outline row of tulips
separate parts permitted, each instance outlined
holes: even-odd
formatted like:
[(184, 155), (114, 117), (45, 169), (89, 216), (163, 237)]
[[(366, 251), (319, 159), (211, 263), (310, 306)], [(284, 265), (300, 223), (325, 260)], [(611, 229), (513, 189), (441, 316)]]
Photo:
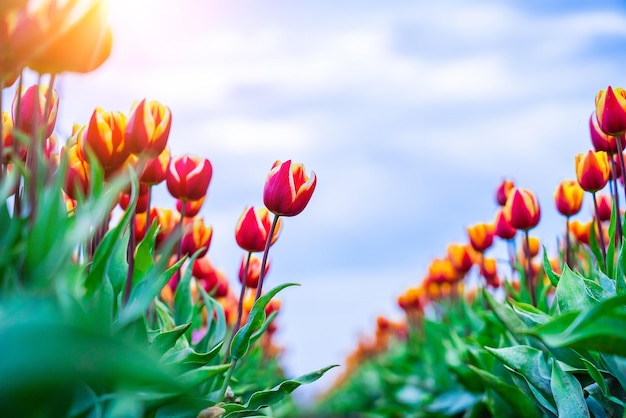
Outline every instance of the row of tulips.
[[(623, 178), (626, 135), (626, 90), (610, 87), (599, 92), (589, 124), (592, 150), (575, 156), (573, 165), (576, 179), (561, 181), (554, 193), (554, 207), (566, 219), (557, 254), (550, 258), (544, 248), (542, 260), (540, 240), (529, 235), (542, 219), (539, 201), (532, 191), (517, 187), (512, 180), (503, 180), (494, 192), (498, 208), (493, 222), (473, 224), (467, 228), (467, 243), (450, 244), (444, 257), (432, 260), (425, 278), (399, 296), (397, 303), (406, 315), (399, 324), (379, 317), (375, 335), (371, 340), (360, 341), (357, 349), (348, 357), (346, 370), (316, 407), (320, 413), (351, 416), (420, 417), (473, 417), (496, 416), (545, 417), (607, 417), (624, 415), (626, 397), (626, 342), (619, 331), (626, 326), (626, 247), (623, 241), (623, 212), (620, 208), (620, 196), (626, 197)], [(506, 267), (488, 255), (497, 238), (507, 243)], [(572, 220), (581, 211), (585, 193), (591, 194), (593, 217), (588, 221)], [(608, 186), (609, 193), (599, 193)]]
[[(0, 100), (0, 231), (0, 339), (6, 343), (0, 350), (0, 409), (9, 416), (156, 416), (232, 417), (286, 413), (293, 407), (289, 394), (301, 385), (319, 379), (329, 367), (295, 379), (286, 379), (280, 367), (280, 349), (273, 341), (280, 304), (275, 295), (293, 283), (282, 284), (269, 290), (264, 286), (270, 266), (269, 249), (278, 240), (284, 219), (302, 213), (314, 193), (317, 178), (300, 163), (275, 161), (267, 175), (263, 189), (263, 207), (246, 207), (234, 227), (234, 239), (243, 251), (239, 272), (240, 292), (235, 291), (225, 273), (214, 266), (208, 255), (214, 230), (201, 214), (214, 169), (208, 159), (191, 155), (171, 156), (168, 146), (172, 122), (172, 109), (156, 101), (141, 100), (132, 105), (128, 114), (95, 107), (87, 123), (74, 125), (71, 136), (59, 147), (55, 132), (61, 99), (54, 87), (56, 77), (63, 72), (90, 72), (107, 59), (112, 40), (101, 1), (40, 2), (37, 8), (23, 0), (0, 5), (0, 91), (17, 82), (16, 93), (9, 110)], [(152, 204), (153, 188), (164, 184), (172, 198), (172, 209)], [(39, 82), (24, 89), (24, 72), (36, 71)]]

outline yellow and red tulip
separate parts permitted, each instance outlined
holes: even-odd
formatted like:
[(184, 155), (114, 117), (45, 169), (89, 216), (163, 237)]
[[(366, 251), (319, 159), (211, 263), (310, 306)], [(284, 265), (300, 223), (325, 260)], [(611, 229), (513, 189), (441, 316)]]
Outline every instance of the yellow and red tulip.
[(594, 193), (604, 188), (609, 180), (610, 172), (610, 164), (607, 153), (602, 151), (596, 152), (590, 150), (586, 153), (580, 153), (575, 158), (575, 162), (578, 184), (586, 191)]
[(169, 136), (171, 125), (171, 112), (169, 108), (156, 101), (147, 102), (144, 98), (131, 110), (126, 128), (126, 140), (129, 151), (134, 154), (139, 155), (143, 155), (152, 158), (159, 156), (165, 149)]
[[(185, 218), (192, 218), (198, 215), (205, 201), (205, 196), (198, 200), (184, 202), (181, 200), (176, 200), (176, 209), (182, 216), (183, 212)], [(182, 209), (184, 204), (184, 210)]]
[(508, 200), (504, 210), (504, 214), (508, 222), (513, 228), (526, 231), (535, 227), (539, 222), (541, 216), (540, 205), (535, 195), (530, 190), (515, 188)]
[(608, 135), (617, 136), (626, 132), (626, 91), (621, 88), (613, 88), (610, 86), (605, 90), (600, 90), (596, 96), (596, 114), (598, 125), (602, 131)]
[(494, 235), (502, 239), (509, 240), (513, 239), (518, 231), (509, 224), (504, 213), (504, 208), (501, 208), (496, 214), (494, 222)]
[(454, 282), (463, 278), (463, 274), (462, 274), (454, 268), (454, 266), (450, 260), (438, 258), (431, 261), (428, 271), (428, 276), (429, 280), (437, 283), (450, 282)]
[(201, 249), (200, 257), (204, 256), (207, 252), (211, 242), (213, 231), (212, 227), (205, 224), (202, 218), (197, 217), (189, 221), (190, 225), (187, 225), (188, 232), (183, 235), (181, 243), (181, 253), (189, 256)]
[(498, 288), (500, 285), (500, 281), (499, 277), (497, 273), (497, 269), (496, 260), (492, 258), (484, 258), (480, 266), (480, 273), (483, 278), (485, 278), (487, 285), (493, 288)]
[[(618, 152), (617, 142), (615, 136), (608, 135), (601, 130), (598, 124), (597, 116), (594, 111), (590, 117), (589, 124), (591, 141), (595, 151), (604, 151), (611, 155)], [(620, 137), (621, 144), (623, 150), (626, 143), (626, 138)]]
[(575, 180), (563, 180), (556, 189), (554, 196), (555, 204), (558, 212), (567, 217), (572, 216), (580, 212), (584, 195), (584, 191)]
[(63, 189), (67, 195), (74, 200), (78, 200), (78, 196), (86, 196), (90, 187), (90, 168), (88, 163), (82, 159), (79, 149), (78, 144), (74, 143), (65, 148), (62, 149), (62, 155), (66, 156), (68, 163), (65, 180), (63, 185)]
[[(140, 185), (138, 192), (137, 202), (135, 210), (135, 213), (144, 213), (148, 209), (149, 193), (148, 194), (149, 189), (147, 185), (141, 184)], [(130, 203), (131, 194), (122, 193), (119, 200), (119, 204), (122, 209), (125, 210), (127, 209)]]
[(204, 159), (185, 155), (171, 160), (166, 173), (166, 181), (167, 189), (174, 198), (184, 201), (188, 201), (199, 200), (205, 196), (212, 177), (212, 166), (208, 159)]
[[(14, 128), (30, 136), (37, 135), (42, 141), (49, 137), (53, 133), (56, 123), (59, 101), (57, 92), (53, 89), (50, 95), (50, 101), (47, 103), (48, 87), (43, 85), (33, 85), (25, 89), (21, 94), (21, 99), (18, 101), (18, 91), (13, 101), (12, 111)], [(19, 112), (19, 120), (15, 119)], [(19, 102), (19, 109), (17, 108)]]
[(316, 177), (315, 172), (311, 172), (310, 178), (306, 173), (303, 164), (294, 164), (289, 160), (284, 162), (276, 161), (269, 173), (266, 179), (264, 189), (263, 200), (266, 207), (273, 213), (280, 216), (296, 216), (304, 210), (311, 198), (316, 186)]
[(508, 198), (511, 192), (515, 187), (514, 182), (511, 180), (504, 179), (500, 184), (496, 190), (496, 200), (499, 206), (504, 206)]
[(451, 262), (453, 266), (459, 273), (464, 274), (468, 272), (472, 267), (474, 263), (473, 254), (472, 255), (473, 250), (470, 245), (450, 244), (447, 249), (447, 259)]
[[(263, 207), (259, 208), (249, 207), (244, 210), (237, 223), (235, 230), (235, 237), (238, 245), (247, 252), (260, 252), (264, 250), (271, 227), (271, 222), (268, 208)], [(281, 222), (279, 218), (270, 243), (270, 246), (274, 244), (278, 238), (281, 227)]]
[[(238, 276), (239, 282), (243, 284), (245, 281), (245, 286), (248, 288), (252, 288), (256, 289), (258, 285), (259, 280), (261, 271), (261, 260), (257, 257), (253, 255), (250, 258), (248, 265), (248, 270), (246, 275), (246, 265), (247, 255), (244, 255), (241, 262)], [(269, 270), (270, 266), (270, 262), (268, 261), (265, 266), (264, 276), (266, 276)]]
[(494, 238), (494, 225), (486, 223), (478, 223), (467, 227), (467, 231), (470, 243), (474, 250), (481, 253), (485, 251), (492, 246)]
[(104, 169), (106, 174), (110, 174), (118, 170), (126, 161), (130, 155), (125, 143), (124, 134), (126, 122), (126, 116), (122, 113), (118, 111), (107, 111), (97, 106), (93, 112), (89, 122), (84, 128), (80, 129), (78, 136), (81, 151), (85, 160), (90, 153), (92, 153)]
[(144, 167), (140, 177), (140, 182), (149, 185), (157, 185), (165, 180), (167, 171), (171, 158), (169, 150), (166, 147), (158, 156), (147, 161), (145, 167)]

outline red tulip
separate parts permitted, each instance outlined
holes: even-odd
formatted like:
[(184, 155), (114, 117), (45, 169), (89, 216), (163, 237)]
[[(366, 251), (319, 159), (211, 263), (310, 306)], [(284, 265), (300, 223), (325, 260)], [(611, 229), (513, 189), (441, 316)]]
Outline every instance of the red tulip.
[(470, 243), (474, 250), (478, 252), (483, 252), (492, 246), (494, 237), (494, 226), (491, 224), (482, 223), (478, 223), (467, 228), (467, 232), (469, 237)]
[(171, 158), (169, 150), (166, 147), (158, 156), (147, 161), (140, 178), (140, 182), (149, 185), (157, 185), (165, 180), (167, 171)]
[(517, 232), (518, 231), (509, 224), (504, 213), (504, 208), (501, 208), (497, 213), (494, 222), (494, 234), (500, 238), (506, 240), (510, 240), (514, 238)]
[[(235, 234), (236, 240), (239, 246), (246, 251), (251, 252), (259, 252), (264, 250), (269, 232), (271, 228), (271, 224), (269, 212), (267, 208), (263, 207), (256, 209), (252, 206), (244, 210), (237, 223), (235, 230)], [(281, 221), (278, 220), (270, 245), (274, 244), (278, 238), (281, 227)]]
[(621, 88), (613, 89), (610, 85), (606, 90), (600, 90), (596, 96), (596, 112), (598, 125), (602, 131), (608, 135), (617, 136), (626, 132), (626, 91)]
[(610, 165), (607, 153), (602, 151), (597, 152), (589, 151), (585, 155), (585, 153), (578, 154), (575, 159), (577, 178), (579, 185), (585, 190), (589, 192), (596, 192), (604, 188), (609, 180), (610, 170)]
[[(14, 127), (29, 136), (38, 135), (41, 140), (48, 138), (54, 130), (56, 122), (59, 103), (58, 93), (53, 89), (49, 102), (47, 102), (48, 88), (43, 85), (33, 85), (21, 92), (21, 99), (18, 100), (18, 91), (13, 101), (13, 123)], [(19, 110), (19, 120), (15, 120)], [(18, 101), (20, 108), (18, 109)]]
[(526, 231), (535, 227), (539, 222), (541, 214), (539, 203), (534, 194), (528, 189), (516, 189), (512, 193), (505, 207), (504, 213), (509, 224), (514, 228)]
[(148, 102), (144, 99), (132, 108), (126, 127), (126, 139), (128, 146), (130, 152), (137, 155), (141, 154), (151, 158), (157, 157), (162, 153), (166, 146), (170, 131), (171, 125), (171, 112), (169, 108), (155, 101)]
[(291, 159), (282, 163), (278, 161), (275, 162), (266, 179), (263, 198), (265, 206), (273, 213), (280, 216), (295, 216), (302, 212), (311, 198), (316, 186), (316, 176), (313, 171), (310, 177), (305, 174), (304, 164), (292, 164)]
[(508, 180), (504, 179), (500, 184), (496, 190), (496, 200), (499, 206), (504, 206), (508, 198), (511, 192), (515, 187), (513, 180)]
[(212, 177), (212, 166), (209, 160), (185, 155), (181, 157), (176, 158), (171, 161), (166, 174), (166, 181), (167, 187), (171, 195), (175, 198), (186, 202), (187, 201), (199, 200), (205, 196)]
[[(247, 275), (245, 271), (246, 267), (247, 254), (243, 256), (238, 275), (239, 281), (242, 285), (245, 281), (245, 287), (256, 289), (258, 285), (259, 280), (261, 271), (261, 260), (257, 257), (253, 255), (250, 257), (250, 261), (248, 265)], [(267, 276), (269, 270), (270, 264), (268, 261), (265, 266), (264, 276)]]

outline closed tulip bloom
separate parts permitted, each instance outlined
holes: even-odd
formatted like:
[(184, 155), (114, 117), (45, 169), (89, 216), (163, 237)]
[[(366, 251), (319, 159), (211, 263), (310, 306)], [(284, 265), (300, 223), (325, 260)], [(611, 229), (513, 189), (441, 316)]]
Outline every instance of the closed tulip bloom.
[[(259, 280), (261, 271), (261, 261), (257, 256), (252, 255), (248, 264), (248, 270), (246, 275), (246, 264), (247, 256), (243, 256), (240, 266), (238, 278), (239, 278), (239, 282), (243, 284), (245, 282), (245, 287), (256, 289), (258, 285)], [(269, 260), (266, 264), (265, 269), (264, 276), (267, 276), (270, 266)]]
[[(57, 92), (53, 89), (49, 102), (47, 102), (48, 91), (48, 87), (41, 85), (33, 85), (25, 89), (21, 94), (21, 99), (18, 100), (18, 91), (13, 101), (12, 111), (14, 127), (29, 136), (38, 135), (43, 140), (49, 137), (53, 133), (56, 123), (59, 101)], [(19, 111), (19, 120), (15, 119)], [(37, 131), (43, 127), (41, 132)], [(20, 109), (18, 110), (18, 101)]]
[(75, 2), (55, 2), (47, 2), (45, 8), (40, 13), (43, 24), (44, 39), (31, 52), (26, 63), (30, 68), (37, 72), (55, 74), (66, 72), (86, 73), (95, 70), (109, 57), (112, 46), (112, 32), (106, 21), (106, 7), (103, 2), (95, 1), (82, 2), (81, 6), (77, 7)]
[(499, 288), (500, 284), (500, 280), (497, 273), (497, 269), (496, 260), (492, 258), (485, 258), (481, 264), (480, 271), (481, 276), (486, 280), (488, 286), (495, 288)]
[(535, 227), (539, 222), (541, 215), (539, 203), (534, 194), (529, 190), (516, 188), (512, 193), (505, 207), (504, 212), (506, 219), (513, 228), (526, 231)]
[(577, 220), (575, 220), (570, 223), (570, 231), (576, 240), (580, 243), (588, 245), (589, 243), (589, 235), (591, 229), (592, 221), (588, 221), (587, 223), (583, 223)]
[[(190, 201), (184, 202), (181, 200), (176, 200), (176, 208), (181, 215), (184, 211), (184, 216), (186, 218), (192, 218), (198, 215), (199, 212), (202, 207), (206, 197), (200, 199), (195, 201)], [(183, 212), (183, 204), (184, 206), (184, 210)]]
[(612, 211), (612, 199), (610, 195), (604, 194), (600, 194), (596, 196), (597, 200), (598, 211), (597, 215), (600, 221), (609, 221), (611, 217)]
[(479, 223), (471, 226), (467, 227), (467, 232), (469, 237), (470, 243), (474, 250), (481, 253), (485, 251), (492, 246), (494, 238), (494, 226), (491, 224), (483, 223)]
[(200, 257), (204, 256), (207, 252), (211, 242), (213, 230), (211, 226), (207, 226), (199, 216), (190, 221), (191, 225), (187, 226), (188, 231), (183, 235), (181, 243), (181, 249), (182, 253), (189, 256), (201, 249)]
[(179, 215), (172, 210), (165, 208), (155, 207), (150, 209), (150, 224), (152, 224), (156, 218), (159, 228), (155, 240), (155, 244), (158, 249), (161, 246), (174, 230), (179, 221)]
[(472, 248), (470, 245), (450, 244), (447, 249), (447, 257), (450, 261), (456, 270), (461, 273), (466, 273), (470, 270), (474, 263), (472, 252)]
[[(604, 151), (610, 154), (614, 154), (618, 152), (616, 137), (607, 134), (602, 131), (598, 125), (597, 117), (594, 111), (591, 116), (589, 122), (591, 141), (595, 151)], [(623, 149), (626, 144), (626, 137), (620, 137), (621, 144)]]
[(496, 200), (499, 206), (504, 206), (508, 198), (511, 192), (515, 187), (513, 180), (508, 180), (504, 179), (500, 184), (496, 190)]
[(504, 208), (501, 208), (497, 213), (494, 222), (494, 234), (500, 238), (506, 240), (510, 240), (514, 238), (517, 232), (518, 231), (509, 224), (504, 213)]
[(302, 164), (294, 164), (289, 160), (284, 162), (276, 161), (273, 166), (266, 179), (264, 189), (263, 200), (266, 207), (273, 213), (280, 216), (295, 216), (302, 212), (310, 200), (315, 189), (316, 185), (316, 175), (312, 171), (310, 177), (306, 175), (304, 165)]
[(167, 189), (174, 198), (184, 201), (188, 201), (199, 200), (205, 196), (212, 177), (212, 166), (209, 160), (196, 157), (192, 157), (185, 155), (171, 160), (166, 175), (166, 181)]
[(90, 172), (90, 167), (86, 161), (82, 159), (76, 142), (68, 147), (62, 149), (62, 157), (66, 156), (68, 165), (65, 180), (63, 185), (63, 189), (68, 196), (74, 200), (78, 200), (79, 196), (86, 196), (89, 190), (90, 184), (89, 178)]
[(157, 185), (165, 180), (167, 171), (171, 157), (169, 150), (166, 147), (158, 156), (147, 161), (140, 178), (141, 183), (149, 185)]
[(169, 108), (156, 101), (147, 102), (144, 98), (132, 109), (126, 127), (126, 139), (128, 146), (130, 152), (137, 155), (141, 154), (151, 158), (156, 157), (162, 153), (166, 146), (170, 131), (171, 125), (171, 112)]
[(580, 212), (584, 195), (584, 191), (575, 180), (563, 180), (556, 189), (554, 197), (556, 207), (559, 213), (567, 217), (572, 216)]
[[(268, 209), (264, 207), (259, 208), (249, 207), (244, 210), (237, 223), (235, 230), (235, 237), (238, 245), (244, 250), (250, 252), (260, 252), (264, 250), (271, 227), (270, 213)], [(270, 245), (274, 244), (278, 238), (282, 222), (278, 220)]]
[(428, 275), (429, 279), (433, 281), (438, 283), (447, 282), (453, 282), (458, 280), (463, 277), (461, 273), (455, 269), (451, 261), (447, 259), (433, 259), (430, 264), (428, 271)]
[(602, 151), (596, 152), (590, 150), (586, 154), (584, 153), (578, 154), (575, 158), (576, 171), (578, 183), (585, 191), (592, 192), (596, 192), (605, 187), (609, 179), (610, 173), (610, 165), (607, 153)]
[(600, 90), (596, 96), (596, 112), (598, 125), (602, 131), (608, 135), (616, 136), (620, 135), (626, 131), (626, 91), (621, 88), (613, 89), (610, 85), (606, 90)]
[[(22, 144), (18, 141), (15, 141), (13, 133), (13, 122), (11, 117), (8, 112), (4, 111), (2, 114), (2, 138), (0, 138), (2, 142), (2, 153), (4, 156), (3, 161), (0, 155), (0, 161), (6, 164), (9, 163), (14, 156), (20, 160), (24, 161), (27, 153), (27, 147)], [(18, 150), (14, 154), (14, 146)]]
[[(540, 242), (538, 238), (536, 237), (529, 237), (528, 244), (529, 242), (529, 254), (531, 258), (537, 256), (539, 252), (540, 248)], [(524, 245), (520, 252), (520, 258), (522, 258), (526, 256), (526, 249), (525, 245)]]
[[(148, 191), (148, 185), (140, 184), (136, 207), (135, 209), (135, 213), (145, 213), (148, 208), (149, 195)], [(130, 204), (131, 195), (123, 192), (120, 196), (119, 203), (120, 207), (124, 210), (126, 210)]]
[(105, 173), (109, 174), (119, 169), (126, 161), (130, 155), (125, 142), (124, 134), (126, 122), (126, 117), (123, 113), (116, 111), (107, 111), (97, 106), (92, 115), (89, 122), (78, 136), (79, 143), (85, 160), (91, 151), (105, 170)]

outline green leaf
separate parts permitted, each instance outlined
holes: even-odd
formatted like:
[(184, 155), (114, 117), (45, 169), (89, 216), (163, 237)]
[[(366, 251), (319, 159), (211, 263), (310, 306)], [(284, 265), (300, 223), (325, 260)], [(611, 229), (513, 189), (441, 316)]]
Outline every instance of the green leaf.
[(578, 310), (582, 310), (593, 307), (598, 302), (590, 294), (589, 290), (585, 285), (584, 278), (571, 270), (567, 265), (564, 265), (562, 274), (556, 289), (556, 298), (560, 312), (568, 312)]
[(202, 384), (207, 382), (214, 377), (219, 375), (226, 371), (230, 366), (230, 364), (220, 364), (222, 365), (206, 366), (200, 367), (196, 369), (192, 370), (181, 375), (177, 379), (180, 384), (186, 387), (196, 387)]
[(489, 306), (503, 325), (514, 335), (523, 330), (528, 328), (524, 322), (516, 315), (512, 308), (496, 301), (492, 295), (484, 289), (483, 294)]
[(543, 266), (544, 270), (552, 285), (556, 287), (558, 284), (560, 277), (560, 275), (555, 272), (554, 271), (551, 264), (546, 251), (545, 246), (543, 248)]
[(581, 386), (577, 379), (571, 374), (562, 370), (558, 361), (554, 361), (552, 365), (552, 378), (551, 385), (553, 396), (557, 405), (559, 416), (566, 417), (589, 417), (589, 411), (587, 407)]
[(597, 263), (600, 268), (600, 270), (606, 273), (606, 265), (595, 233), (596, 229), (596, 223), (594, 218), (591, 224), (589, 236), (589, 246), (595, 258)]
[(608, 396), (609, 394), (607, 383), (599, 370), (593, 363), (586, 359), (581, 358), (586, 367), (589, 374), (594, 380), (598, 385), (603, 395)]
[[(621, 243), (617, 261), (615, 283), (616, 281), (616, 290), (617, 294), (626, 294), (626, 247), (625, 242), (623, 238)], [(626, 222), (626, 215), (624, 219)]]
[(155, 336), (153, 340), (151, 341), (150, 348), (152, 352), (160, 354), (164, 353), (173, 347), (178, 339), (188, 330), (192, 323), (188, 323), (179, 325), (168, 331), (164, 331)]
[(233, 418), (241, 416), (248, 416), (243, 413), (256, 411), (264, 407), (273, 405), (283, 400), (292, 392), (300, 386), (304, 384), (309, 384), (316, 381), (321, 377), (329, 370), (338, 365), (332, 365), (316, 371), (299, 377), (295, 379), (287, 380), (283, 382), (271, 389), (254, 393), (246, 404), (242, 405), (231, 403), (226, 404), (221, 406), (226, 412), (223, 418)]
[(538, 418), (541, 416), (537, 406), (529, 399), (516, 387), (507, 383), (500, 378), (486, 371), (473, 366), (469, 365), (486, 385), (490, 387), (510, 405), (514, 413), (518, 416)]
[(271, 299), (280, 291), (287, 287), (300, 285), (293, 283), (286, 283), (276, 287), (260, 297), (254, 304), (251, 310), (247, 321), (235, 335), (233, 339), (230, 351), (230, 355), (233, 360), (237, 360), (245, 356), (250, 346), (250, 339), (253, 334), (262, 327), (266, 317), (264, 309)]
[(199, 290), (207, 310), (207, 319), (206, 332), (203, 338), (195, 346), (196, 350), (208, 351), (210, 347), (214, 347), (221, 344), (225, 337), (227, 327), (225, 314), (221, 305), (205, 291), (203, 287), (199, 285), (198, 290)]
[(199, 353), (190, 347), (186, 347), (176, 351), (172, 351), (163, 356), (162, 360), (164, 364), (175, 364), (198, 365), (205, 365), (218, 355), (223, 343), (223, 342), (214, 347), (211, 351), (204, 353)]

